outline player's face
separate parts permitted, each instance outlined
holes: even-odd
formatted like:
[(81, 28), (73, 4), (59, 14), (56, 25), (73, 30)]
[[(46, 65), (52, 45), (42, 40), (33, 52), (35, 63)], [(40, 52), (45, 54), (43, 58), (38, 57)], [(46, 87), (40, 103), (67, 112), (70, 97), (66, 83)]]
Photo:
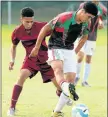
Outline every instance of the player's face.
[(99, 4), (99, 0), (93, 0), (91, 1), (97, 5)]
[(87, 22), (91, 19), (95, 17), (93, 15), (88, 13), (84, 11), (83, 11), (80, 16), (80, 21), (83, 22)]
[(34, 21), (34, 17), (22, 17), (21, 20), (22, 23), (26, 30), (27, 29), (31, 29), (32, 26)]

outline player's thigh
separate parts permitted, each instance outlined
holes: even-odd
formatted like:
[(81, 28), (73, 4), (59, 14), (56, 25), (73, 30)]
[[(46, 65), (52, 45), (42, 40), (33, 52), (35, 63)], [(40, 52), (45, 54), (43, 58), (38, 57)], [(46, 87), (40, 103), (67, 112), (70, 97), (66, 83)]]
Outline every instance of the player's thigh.
[(53, 70), (58, 69), (62, 69), (63, 68), (63, 64), (64, 58), (62, 49), (50, 49), (52, 50), (48, 50), (48, 62), (51, 66), (53, 69)]
[(59, 70), (63, 70), (63, 61), (59, 60), (55, 60), (51, 61), (51, 64), (50, 64), (54, 71)]
[(63, 69), (65, 74), (66, 73), (71, 72), (76, 73), (76, 68), (77, 60), (77, 56), (74, 50), (66, 50), (64, 53), (65, 59), (63, 65)]
[(87, 55), (93, 56), (92, 55), (94, 54), (96, 47), (96, 42), (94, 41), (90, 41), (88, 40), (85, 48), (85, 52), (83, 52)]
[[(40, 69), (39, 65), (37, 64), (36, 60), (33, 59), (35, 58), (32, 58), (26, 57), (21, 68), (21, 72), (25, 71), (23, 72), (25, 72), (26, 70), (27, 74), (23, 74), (22, 77), (26, 77), (24, 76), (29, 77), (31, 79), (32, 78), (37, 74)], [(26, 76), (26, 75), (27, 75), (28, 76)]]
[(64, 65), (64, 69), (65, 77), (68, 82), (73, 82), (75, 78), (76, 72), (76, 71), (77, 57), (75, 52), (74, 51), (73, 49), (72, 51), (70, 51), (66, 52), (65, 57)]
[(44, 63), (40, 65), (40, 72), (44, 83), (49, 82), (55, 77), (54, 72), (51, 66), (47, 64), (49, 63), (46, 63), (48, 62)]

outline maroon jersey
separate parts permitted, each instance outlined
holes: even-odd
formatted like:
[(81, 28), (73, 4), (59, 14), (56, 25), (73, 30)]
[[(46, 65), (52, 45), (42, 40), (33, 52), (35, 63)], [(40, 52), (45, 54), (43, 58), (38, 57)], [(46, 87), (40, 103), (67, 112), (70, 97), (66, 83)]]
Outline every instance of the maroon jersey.
[[(23, 25), (18, 26), (14, 31), (12, 34), (12, 42), (15, 46), (16, 45), (21, 41), (24, 48), (25, 48), (26, 52), (26, 57), (28, 57), (31, 52), (31, 51), (35, 45), (38, 35), (41, 29), (46, 23), (44, 22), (34, 22), (32, 26), (30, 34), (27, 33)], [(31, 58), (32, 59), (34, 60), (32, 61), (37, 61), (37, 60), (43, 63), (44, 62), (48, 59), (47, 52), (47, 46), (45, 40), (45, 38), (42, 42), (39, 52), (37, 57)]]

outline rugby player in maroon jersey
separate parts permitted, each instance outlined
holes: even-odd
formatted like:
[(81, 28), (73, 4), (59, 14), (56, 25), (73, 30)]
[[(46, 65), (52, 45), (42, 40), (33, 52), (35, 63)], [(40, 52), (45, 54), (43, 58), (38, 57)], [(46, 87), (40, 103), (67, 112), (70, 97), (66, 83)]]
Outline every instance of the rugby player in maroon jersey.
[[(8, 116), (12, 116), (15, 115), (15, 111), (16, 105), (17, 102), (23, 87), (23, 85), (25, 81), (29, 76), (30, 80), (32, 78), (40, 71), (43, 81), (43, 83), (46, 83), (52, 81), (59, 91), (60, 90), (61, 90), (54, 77), (55, 77), (52, 69), (50, 65), (48, 65), (46, 61), (48, 60), (47, 51), (48, 49), (45, 41), (45, 37), (44, 40), (42, 42), (40, 49), (37, 56), (29, 58), (29, 53), (30, 55), (31, 51), (35, 45), (38, 35), (41, 29), (46, 23), (47, 22), (42, 22), (34, 21), (34, 12), (32, 8), (26, 7), (21, 10), (21, 22), (22, 24), (15, 29), (12, 34), (12, 39), (11, 56), (11, 60), (9, 64), (9, 70), (13, 70), (14, 64), (15, 63), (16, 51), (17, 45), (18, 45), (20, 41), (25, 49), (26, 53), (23, 64), (21, 68), (19, 77), (15, 85), (14, 84), (12, 95), (10, 107), (7, 113)], [(17, 62), (16, 63), (17, 65)]]

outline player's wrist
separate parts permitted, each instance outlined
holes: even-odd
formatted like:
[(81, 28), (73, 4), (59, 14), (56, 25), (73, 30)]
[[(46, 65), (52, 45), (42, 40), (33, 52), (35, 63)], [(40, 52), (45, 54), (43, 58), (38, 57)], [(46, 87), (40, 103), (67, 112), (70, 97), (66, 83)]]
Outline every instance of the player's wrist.
[(39, 50), (39, 47), (35, 46), (34, 48), (35, 50)]

